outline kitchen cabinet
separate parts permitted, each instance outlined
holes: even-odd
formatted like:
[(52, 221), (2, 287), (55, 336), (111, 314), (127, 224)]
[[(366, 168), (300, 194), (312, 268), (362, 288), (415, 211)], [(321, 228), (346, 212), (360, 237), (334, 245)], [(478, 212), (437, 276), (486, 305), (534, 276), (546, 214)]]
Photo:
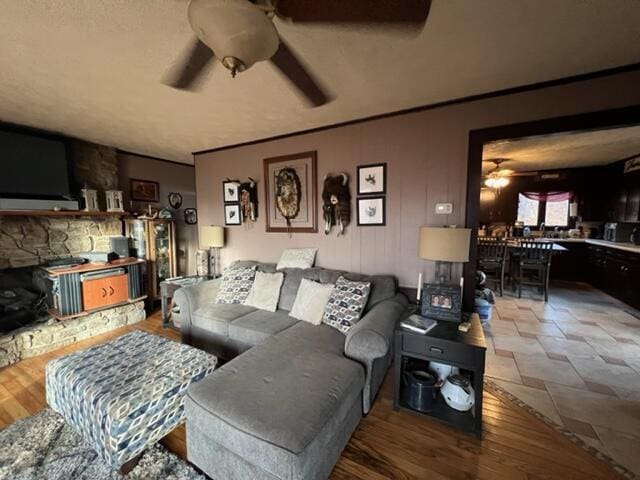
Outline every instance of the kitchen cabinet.
[(588, 245), (587, 250), (587, 272), (586, 276), (587, 282), (597, 288), (602, 289), (604, 277), (606, 248), (604, 247), (593, 245)]
[(580, 281), (584, 280), (587, 269), (584, 260), (587, 256), (587, 244), (580, 242), (571, 242), (558, 240), (554, 242), (567, 249), (568, 251), (555, 254), (552, 259), (551, 278), (555, 280)]
[(589, 245), (587, 249), (587, 273), (586, 278), (591, 285), (602, 290), (621, 301), (636, 308), (640, 308), (640, 254), (601, 246)]
[(627, 200), (625, 212), (625, 222), (636, 222), (640, 221), (640, 185), (636, 185), (628, 187), (627, 194)]

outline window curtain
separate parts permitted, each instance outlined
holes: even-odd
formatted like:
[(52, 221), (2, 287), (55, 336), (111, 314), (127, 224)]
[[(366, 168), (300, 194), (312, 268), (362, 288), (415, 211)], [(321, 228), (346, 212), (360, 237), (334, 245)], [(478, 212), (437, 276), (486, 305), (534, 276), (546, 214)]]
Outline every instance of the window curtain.
[(537, 201), (542, 202), (553, 202), (572, 201), (574, 197), (574, 192), (551, 191), (553, 192), (523, 192), (522, 195), (528, 199)]

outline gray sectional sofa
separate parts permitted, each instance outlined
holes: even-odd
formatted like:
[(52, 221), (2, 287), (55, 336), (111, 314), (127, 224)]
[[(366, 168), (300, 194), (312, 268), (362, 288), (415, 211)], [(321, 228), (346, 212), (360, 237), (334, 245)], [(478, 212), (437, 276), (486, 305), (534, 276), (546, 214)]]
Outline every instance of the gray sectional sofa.
[[(188, 459), (215, 480), (239, 479), (306, 480), (327, 478), (360, 420), (369, 410), (392, 359), (393, 332), (395, 325), (407, 308), (407, 298), (398, 292), (396, 279), (391, 276), (368, 276), (318, 268), (282, 270), (285, 275), (277, 312), (269, 312), (242, 305), (214, 304), (220, 280), (214, 280), (177, 290), (175, 300), (181, 310), (181, 333), (184, 342), (213, 353), (227, 362), (204, 380), (190, 387), (185, 402)], [(362, 318), (346, 335), (327, 325), (315, 326), (288, 316), (302, 278), (333, 284), (341, 274), (347, 279), (371, 281), (372, 289)], [(240, 261), (237, 266), (256, 265), (258, 270), (274, 273), (275, 265)]]

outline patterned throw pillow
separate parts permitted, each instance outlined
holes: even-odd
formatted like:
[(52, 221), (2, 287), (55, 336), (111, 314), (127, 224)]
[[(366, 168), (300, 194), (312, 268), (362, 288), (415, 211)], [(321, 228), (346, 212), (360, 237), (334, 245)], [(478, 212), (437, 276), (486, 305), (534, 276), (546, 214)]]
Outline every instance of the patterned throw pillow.
[(285, 249), (282, 254), (276, 268), (278, 270), (286, 268), (309, 268), (313, 267), (317, 250), (317, 248), (299, 248), (295, 249)]
[(246, 268), (229, 268), (225, 270), (223, 274), (219, 291), (215, 301), (218, 304), (242, 304), (245, 300), (249, 293), (253, 284), (255, 275), (256, 266)]
[(366, 303), (371, 290), (371, 286), (370, 282), (364, 282), (350, 281), (341, 276), (338, 279), (326, 305), (322, 322), (346, 334), (350, 328), (356, 324), (359, 320)]

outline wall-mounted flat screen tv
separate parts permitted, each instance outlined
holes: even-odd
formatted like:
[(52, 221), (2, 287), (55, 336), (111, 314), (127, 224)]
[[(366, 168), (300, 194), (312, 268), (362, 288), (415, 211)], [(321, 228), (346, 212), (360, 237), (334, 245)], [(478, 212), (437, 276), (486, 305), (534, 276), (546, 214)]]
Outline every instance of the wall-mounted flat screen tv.
[(4, 197), (25, 198), (58, 198), (70, 195), (70, 172), (66, 145), (64, 141), (53, 137), (42, 136), (0, 128), (0, 196)]

